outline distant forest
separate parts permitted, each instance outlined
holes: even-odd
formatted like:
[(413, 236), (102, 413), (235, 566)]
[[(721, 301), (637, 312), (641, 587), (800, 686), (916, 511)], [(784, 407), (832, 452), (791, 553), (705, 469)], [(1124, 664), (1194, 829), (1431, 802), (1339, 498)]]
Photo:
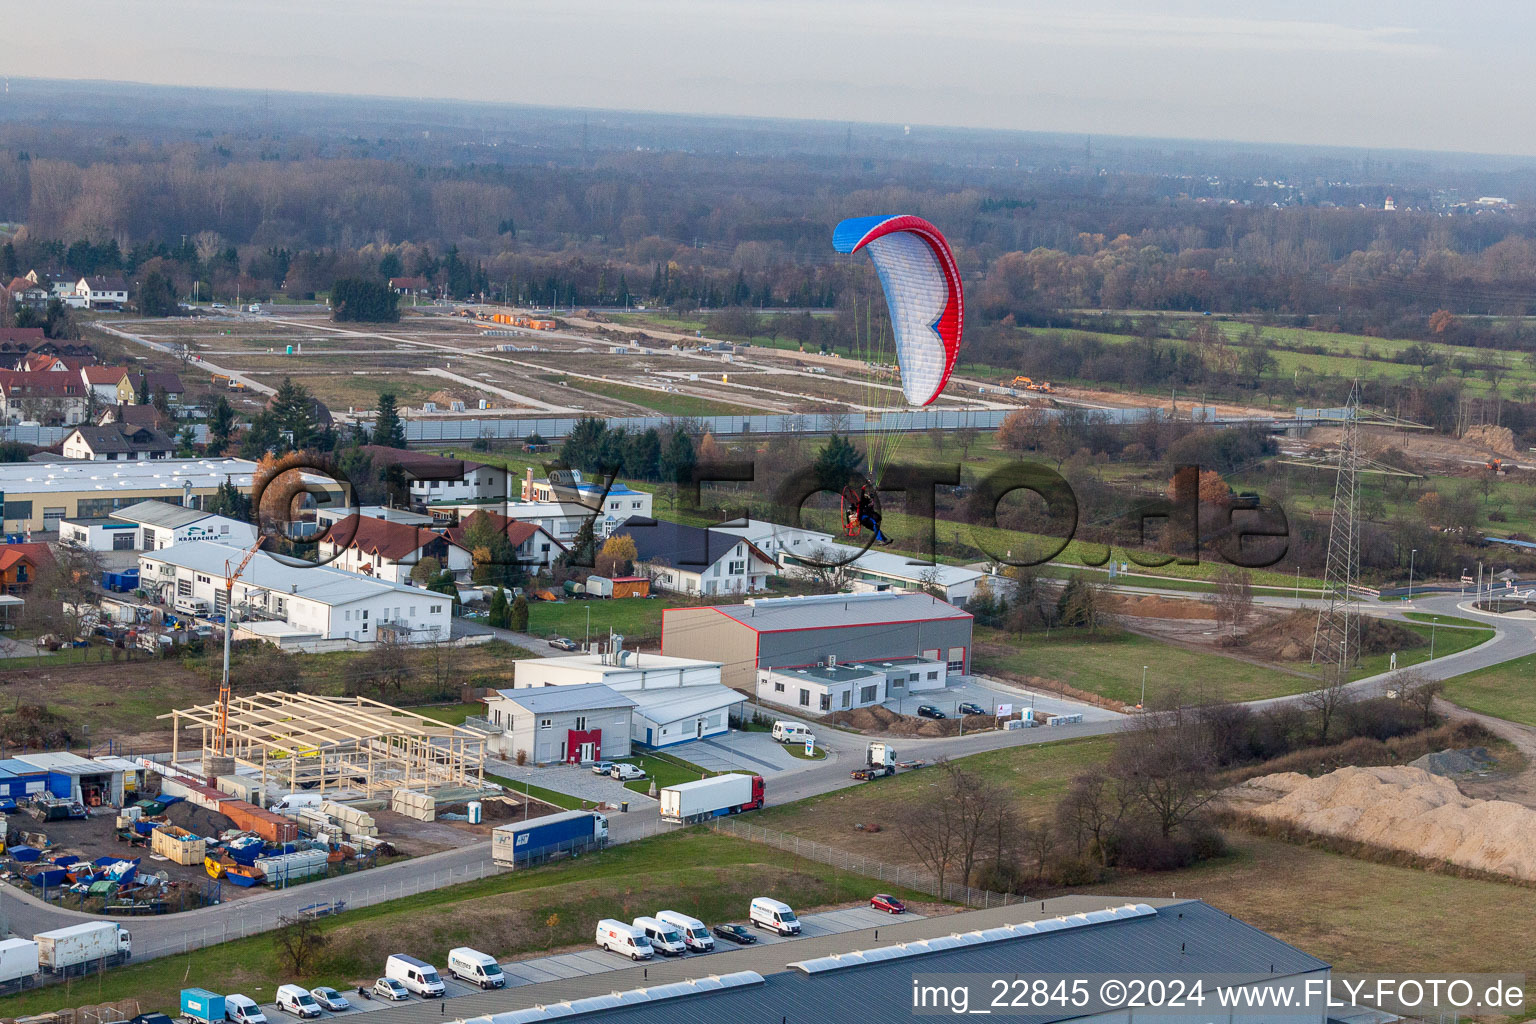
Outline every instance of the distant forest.
[[(264, 295), (313, 296), (343, 278), (426, 277), (455, 297), (483, 296), (542, 305), (600, 306), (644, 302), (672, 307), (849, 308), (867, 301), (868, 267), (830, 252), (831, 226), (842, 217), (877, 212), (914, 212), (939, 224), (957, 248), (974, 324), (1065, 326), (1057, 311), (1100, 307), (1307, 317), (1343, 331), (1429, 337), (1432, 313), (1520, 315), (1536, 312), (1536, 204), (1448, 213), (1437, 180), (1470, 189), (1480, 180), (1532, 190), (1530, 178), (1496, 165), (1485, 174), (1404, 164), (1394, 169), (1354, 165), (1355, 183), (1325, 177), (1351, 170), (1332, 157), (1152, 151), (1139, 163), (1123, 139), (1102, 167), (1088, 148), (971, 137), (949, 149), (930, 143), (906, 153), (890, 138), (868, 143), (850, 127), (843, 153), (828, 129), (804, 145), (782, 124), (766, 123), (759, 134), (783, 140), (778, 152), (746, 151), (752, 121), (719, 126), (653, 117), (644, 123), (649, 146), (635, 146), (609, 122), (590, 139), (585, 120), (560, 127), (487, 108), (495, 134), (473, 131), (475, 108), (456, 108), (453, 125), (437, 134), (402, 114), (382, 128), (363, 105), (354, 125), (309, 110), (255, 124), (209, 100), (135, 112), (109, 128), (110, 97), (69, 104), (52, 94), (18, 105), (17, 89), (0, 109), (0, 219), (21, 226), (0, 254), (7, 275), (28, 269), (167, 274), (182, 293)], [(1265, 161), (1304, 184), (1274, 192), (1249, 178)], [(1380, 209), (1396, 173), (1404, 177), (1395, 213)], [(1459, 340), (1473, 345), (1508, 341), (1475, 331)]]

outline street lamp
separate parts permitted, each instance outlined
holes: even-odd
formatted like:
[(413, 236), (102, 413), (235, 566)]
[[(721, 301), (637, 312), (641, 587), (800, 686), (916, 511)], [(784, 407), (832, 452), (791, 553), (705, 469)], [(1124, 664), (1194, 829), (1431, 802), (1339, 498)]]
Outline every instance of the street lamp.
[(1141, 696), (1137, 706), (1139, 709), (1144, 708), (1146, 687), (1146, 681), (1148, 666), (1144, 665), (1143, 670), (1141, 684)]
[(1410, 571), (1407, 602), (1411, 607), (1413, 596), (1413, 576), (1414, 564), (1416, 553), (1416, 549), (1412, 549), (1410, 557)]

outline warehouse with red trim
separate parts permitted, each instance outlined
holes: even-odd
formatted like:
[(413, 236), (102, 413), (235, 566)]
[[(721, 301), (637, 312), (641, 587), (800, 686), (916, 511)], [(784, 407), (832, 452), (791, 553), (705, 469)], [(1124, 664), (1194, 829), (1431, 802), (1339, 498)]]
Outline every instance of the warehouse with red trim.
[(950, 676), (969, 674), (973, 615), (928, 594), (880, 593), (749, 599), (741, 604), (667, 609), (663, 614), (662, 652), (667, 655), (722, 662), (722, 683), (747, 693), (754, 692), (758, 668), (799, 668), (834, 663), (867, 663), (917, 657), (946, 662)]

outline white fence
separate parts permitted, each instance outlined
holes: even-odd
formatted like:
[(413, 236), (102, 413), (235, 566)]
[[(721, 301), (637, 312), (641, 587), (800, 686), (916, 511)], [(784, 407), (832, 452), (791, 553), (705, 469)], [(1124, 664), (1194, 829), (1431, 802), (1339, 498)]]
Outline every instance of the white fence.
[[(136, 939), (133, 955), (134, 962), (166, 956), (276, 929), (287, 918), (296, 917), (302, 907), (315, 903), (344, 902), (347, 909), (370, 906), (502, 873), (500, 868), (487, 858), (475, 864), (408, 875), (404, 877), (374, 880), (382, 868), (342, 875), (351, 885), (327, 886), (312, 883), (296, 885), (283, 891), (290, 898), (278, 899), (257, 897), (247, 900), (233, 900), (186, 923), (179, 933), (169, 941), (152, 944)], [(132, 931), (134, 920), (166, 921), (172, 918), (161, 917), (151, 919), (117, 918)]]
[(934, 874), (921, 869), (892, 865), (797, 836), (757, 826), (733, 817), (714, 819), (710, 824), (715, 830), (759, 843), (821, 863), (968, 906), (984, 908), (1028, 902), (1028, 896), (995, 892), (946, 881), (941, 892)]

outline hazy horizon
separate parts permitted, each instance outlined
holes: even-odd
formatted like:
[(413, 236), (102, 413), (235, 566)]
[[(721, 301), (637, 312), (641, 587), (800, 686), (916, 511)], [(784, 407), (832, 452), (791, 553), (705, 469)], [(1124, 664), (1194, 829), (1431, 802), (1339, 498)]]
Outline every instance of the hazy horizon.
[(442, 0), (426, 14), (405, 0), (337, 0), (320, 10), (289, 0), (269, 0), (211, 14), (194, 0), (129, 0), (106, 7), (89, 0), (63, 0), (52, 17), (16, 21), (9, 75), (29, 78), (446, 101), (484, 101), (544, 107), (870, 123), (1209, 141), (1536, 156), (1532, 107), (1515, 105), (1516, 82), (1533, 80), (1536, 58), (1517, 44), (1536, 26), (1536, 11), (1504, 0), (1483, 4), (1480, 19), (1422, 0), (1406, 0), (1381, 13), (1378, 5), (1298, 0), (1283, 19), (1261, 16), (1257, 5), (1175, 0), (1153, 15), (1126, 0), (1046, 0), (1023, 7), (998, 0), (964, 0), (939, 8), (905, 0), (825, 6), (794, 0), (764, 8), (741, 0), (655, 0), (651, 2)]

